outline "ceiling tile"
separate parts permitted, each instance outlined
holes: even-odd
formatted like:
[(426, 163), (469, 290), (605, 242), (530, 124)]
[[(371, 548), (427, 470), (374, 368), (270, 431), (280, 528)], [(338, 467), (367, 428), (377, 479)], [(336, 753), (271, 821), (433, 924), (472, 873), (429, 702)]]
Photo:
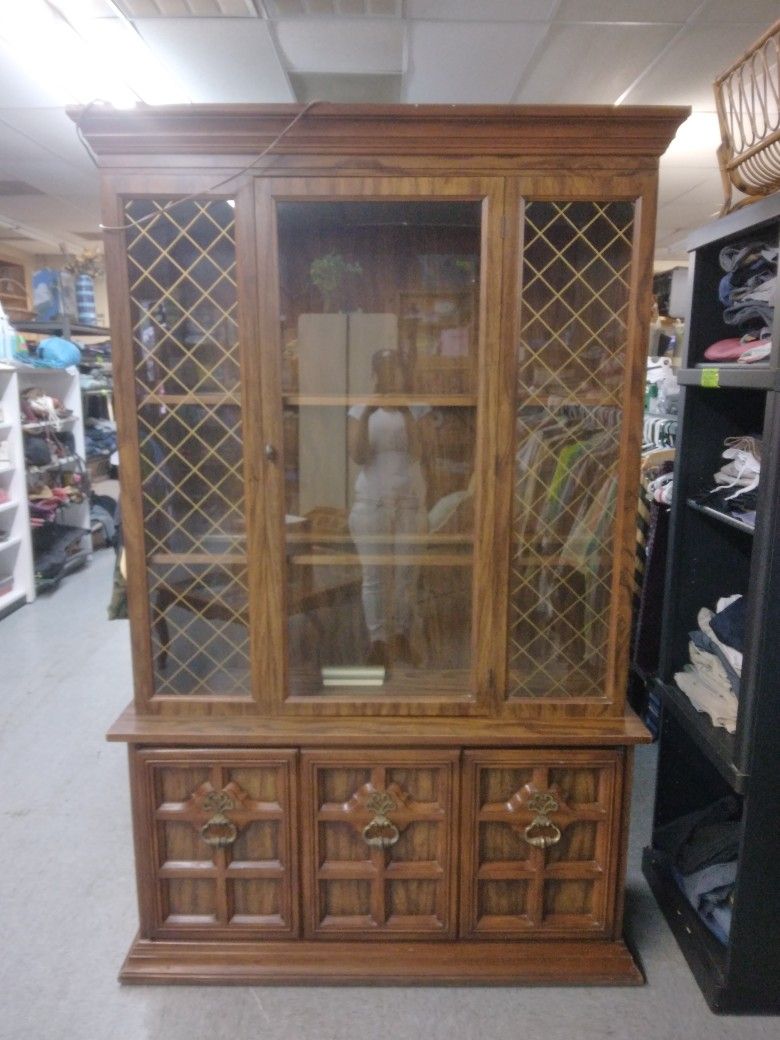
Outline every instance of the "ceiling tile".
[[(23, 180), (19, 179), (7, 179), (4, 175), (0, 179), (0, 196), (5, 196), (38, 195), (43, 194), (42, 190)], [(8, 171), (2, 171), (3, 174)]]
[[(713, 23), (717, 22), (735, 24), (748, 21), (752, 24), (761, 26), (756, 34), (756, 39), (780, 17), (777, 0), (750, 0), (746, 3), (736, 3), (729, 0), (708, 0), (707, 6), (694, 21)], [(739, 56), (736, 52), (735, 58)]]
[(315, 100), (324, 100), (340, 103), (398, 103), (401, 97), (402, 79), (400, 75), (335, 74), (321, 73), (290, 73), (290, 80), (297, 100), (303, 104)]
[(276, 38), (285, 60), (292, 71), (307, 72), (364, 73), (381, 74), (401, 72), (403, 64), (404, 27), (400, 21), (380, 20), (313, 19), (302, 21), (289, 20), (276, 23)]
[(0, 108), (0, 157), (7, 157), (20, 160), (35, 159), (46, 160), (50, 154), (41, 144), (24, 134), (14, 126), (6, 122), (6, 111)]
[(544, 48), (518, 92), (517, 100), (527, 103), (615, 103), (622, 93), (635, 79), (639, 70), (644, 69), (672, 39), (676, 30), (674, 26), (580, 26), (556, 24), (549, 31)]
[(679, 127), (675, 136), (661, 159), (661, 170), (670, 167), (706, 167), (717, 168), (717, 149), (720, 142), (720, 132), (717, 116), (711, 112), (693, 112), (683, 124)]
[(407, 0), (406, 11), (407, 18), (414, 19), (487, 22), (492, 21), (544, 21), (550, 18), (556, 6), (557, 0), (482, 0), (478, 4), (472, 0)]
[(256, 12), (251, 0), (118, 0), (118, 5), (130, 18), (165, 17), (170, 18), (183, 17), (250, 16)]
[(731, 25), (725, 33), (723, 26), (693, 27), (684, 30), (660, 60), (624, 99), (626, 104), (689, 104), (698, 109), (714, 111), (714, 99), (711, 85), (716, 76), (733, 63), (760, 34), (763, 27), (752, 23)]
[(403, 0), (265, 0), (265, 7), (269, 17), (273, 19), (281, 19), (307, 17), (312, 18), (341, 17), (366, 17), (399, 18), (403, 17)]
[(57, 195), (85, 195), (90, 192), (99, 193), (100, 180), (98, 170), (88, 162), (79, 166), (61, 161), (53, 162), (50, 157), (44, 160), (0, 160), (0, 177), (4, 180), (11, 177), (25, 181), (41, 192)]
[(656, 23), (661, 22), (684, 23), (700, 4), (700, 0), (622, 0), (564, 0), (556, 16), (557, 20), (569, 22), (623, 22)]
[(205, 31), (203, 22), (196, 19), (158, 19), (139, 20), (136, 25), (155, 56), (166, 64), (188, 92), (193, 102), (229, 103), (234, 102), (284, 102), (294, 99), (271, 38), (268, 23), (258, 19), (246, 20), (228, 18), (210, 20)]
[(547, 28), (542, 23), (450, 23), (412, 22), (410, 29), (409, 59), (405, 90), (405, 101), (419, 103), (509, 103), (520, 77)]
[(0, 38), (0, 97), (3, 107), (62, 105), (74, 100), (63, 88), (52, 81), (51, 77), (42, 75), (34, 60), (30, 60), (29, 55), (22, 55), (19, 50), (5, 43)]
[[(42, 152), (30, 157), (44, 160), (49, 156), (56, 156), (80, 166), (90, 161), (84, 147), (79, 140), (75, 125), (62, 108), (7, 108), (0, 111), (0, 119), (20, 134), (41, 144)], [(14, 158), (23, 157), (15, 154)]]

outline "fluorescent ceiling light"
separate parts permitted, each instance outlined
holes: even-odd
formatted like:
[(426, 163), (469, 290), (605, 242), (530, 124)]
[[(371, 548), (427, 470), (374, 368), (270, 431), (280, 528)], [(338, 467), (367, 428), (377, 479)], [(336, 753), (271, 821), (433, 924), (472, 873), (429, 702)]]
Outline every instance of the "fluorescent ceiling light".
[(152, 53), (134, 27), (109, 0), (105, 4), (107, 17), (94, 17), (95, 5), (74, 0), (5, 0), (0, 21), (0, 37), (8, 43), (15, 54), (34, 55), (35, 74), (63, 103), (105, 101), (119, 108), (131, 107), (140, 102), (151, 104), (187, 102), (188, 98), (183, 88)]
[(133, 106), (140, 98), (113, 72), (107, 55), (95, 55), (70, 24), (44, 0), (12, 0), (5, 4), (0, 22), (0, 35), (17, 54), (26, 54), (34, 65), (36, 77), (45, 81), (48, 88), (65, 103), (76, 101), (84, 104), (99, 98), (120, 107)]
[(105, 9), (112, 17), (95, 17), (85, 12), (84, 0), (52, 0), (88, 46), (91, 54), (103, 56), (109, 67), (111, 74), (131, 90), (136, 98), (149, 105), (189, 103), (191, 99), (182, 84), (169, 70), (168, 66), (155, 55), (132, 23), (112, 0), (104, 0)]

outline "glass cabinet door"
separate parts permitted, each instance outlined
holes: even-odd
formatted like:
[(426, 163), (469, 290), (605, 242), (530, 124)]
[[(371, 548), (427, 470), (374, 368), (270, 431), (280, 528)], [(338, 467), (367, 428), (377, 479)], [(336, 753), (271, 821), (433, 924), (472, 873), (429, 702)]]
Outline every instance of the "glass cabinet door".
[(524, 213), (520, 334), (516, 350), (515, 445), (509, 593), (508, 698), (604, 698), (610, 663), (610, 629), (613, 609), (614, 531), (618, 486), (624, 378), (627, 364), (634, 205), (627, 201), (527, 201)]
[(276, 377), (281, 383), (279, 491), (284, 510), (283, 587), (287, 695), (293, 697), (414, 699), (468, 696), (472, 691), (472, 627), (476, 518), (475, 470), (481, 343), (484, 199), (473, 191), (444, 199), (433, 192), (383, 197), (376, 192), (329, 198), (309, 182), (304, 190), (267, 197), (266, 218), (274, 222), (276, 247), (272, 275), (278, 297)]
[[(227, 199), (207, 198), (127, 199), (125, 209), (132, 356), (116, 359), (129, 375), (134, 394), (140, 488), (139, 519), (142, 530), (147, 602), (133, 606), (138, 619), (146, 612), (151, 630), (149, 683), (154, 696), (251, 699), (248, 584), (244, 506), (243, 437), (234, 208)], [(125, 502), (127, 528), (134, 501)]]

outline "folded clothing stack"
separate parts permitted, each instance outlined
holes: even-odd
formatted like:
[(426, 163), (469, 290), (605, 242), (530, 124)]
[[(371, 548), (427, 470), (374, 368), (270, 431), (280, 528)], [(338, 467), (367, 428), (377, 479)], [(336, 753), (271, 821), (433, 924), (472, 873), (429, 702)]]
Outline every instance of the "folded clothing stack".
[(697, 615), (699, 629), (689, 634), (689, 662), (682, 671), (675, 673), (674, 678), (678, 687), (688, 698), (697, 711), (707, 714), (714, 726), (722, 727), (731, 733), (735, 732), (745, 636), (745, 599), (740, 594), (718, 599), (715, 612), (703, 607)]
[(776, 246), (756, 241), (741, 247), (726, 246), (719, 254), (720, 266), (725, 273), (719, 284), (719, 300), (724, 307), (723, 321), (740, 329), (740, 336), (720, 340), (710, 345), (703, 355), (709, 361), (751, 363), (767, 360), (771, 349), (771, 332), (777, 283), (777, 266), (778, 250)]
[(657, 829), (654, 836), (654, 847), (669, 857), (673, 876), (688, 900), (711, 931), (723, 943), (727, 943), (731, 924), (733, 896), (736, 881), (741, 825), (741, 806), (735, 795), (729, 795), (714, 803), (677, 819)]

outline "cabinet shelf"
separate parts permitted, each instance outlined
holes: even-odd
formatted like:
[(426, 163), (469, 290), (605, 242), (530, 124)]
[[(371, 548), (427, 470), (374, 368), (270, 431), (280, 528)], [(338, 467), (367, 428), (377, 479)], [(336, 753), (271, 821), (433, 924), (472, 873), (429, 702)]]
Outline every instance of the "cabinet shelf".
[(143, 394), (138, 400), (138, 407), (151, 405), (170, 406), (191, 405), (212, 406), (229, 405), (240, 406), (241, 400), (239, 395), (217, 392), (206, 392), (202, 393), (172, 394)]
[(10, 511), (18, 507), (18, 501), (14, 499), (10, 499), (12, 500), (0, 504), (0, 514)]
[(662, 696), (664, 706), (670, 711), (678, 723), (686, 732), (730, 786), (737, 792), (744, 792), (747, 781), (747, 775), (738, 770), (733, 761), (735, 744), (734, 736), (722, 727), (714, 726), (706, 714), (697, 711), (685, 694), (674, 685), (655, 679), (655, 686)]
[(343, 406), (361, 405), (381, 407), (411, 407), (417, 405), (427, 405), (439, 407), (477, 407), (477, 394), (454, 393), (450, 394), (416, 392), (407, 394), (389, 394), (305, 395), (290, 393), (283, 394), (283, 404), (290, 407), (307, 406)]
[(718, 521), (752, 536), (755, 532), (755, 527), (739, 519), (739, 518), (702, 504), (693, 499), (689, 498), (686, 503), (692, 510), (709, 516)]
[(289, 557), (289, 563), (302, 566), (373, 565), (394, 567), (399, 566), (408, 566), (471, 567), (474, 559), (470, 554), (443, 553), (439, 554), (431, 553), (404, 554), (388, 553), (365, 554), (332, 552), (328, 553), (295, 554)]
[(22, 539), (19, 537), (14, 537), (0, 542), (0, 554), (12, 548), (18, 547), (21, 543)]

